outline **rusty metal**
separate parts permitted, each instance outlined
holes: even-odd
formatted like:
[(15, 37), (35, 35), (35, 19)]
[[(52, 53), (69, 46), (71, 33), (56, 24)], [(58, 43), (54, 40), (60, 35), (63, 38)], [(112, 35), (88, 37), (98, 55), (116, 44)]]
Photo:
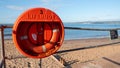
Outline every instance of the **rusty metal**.
[(3, 63), (2, 54), (2, 49), (1, 51), (2, 47), (2, 36), (1, 27), (0, 30), (0, 51), (1, 53), (0, 58), (1, 56), (0, 61), (0, 68), (2, 68)]
[(2, 60), (1, 67), (3, 63), (4, 67), (5, 68), (6, 68), (5, 56), (5, 52), (4, 41), (4, 26), (2, 26), (0, 27), (1, 33), (1, 41), (2, 53)]
[(1, 25), (0, 28), (12, 28), (14, 26), (12, 26), (8, 25), (10, 26), (6, 25)]
[(104, 29), (92, 28), (85, 28), (73, 27), (64, 27), (65, 29), (78, 30), (86, 30), (99, 31), (107, 31), (116, 30), (120, 30), (120, 28), (108, 29)]

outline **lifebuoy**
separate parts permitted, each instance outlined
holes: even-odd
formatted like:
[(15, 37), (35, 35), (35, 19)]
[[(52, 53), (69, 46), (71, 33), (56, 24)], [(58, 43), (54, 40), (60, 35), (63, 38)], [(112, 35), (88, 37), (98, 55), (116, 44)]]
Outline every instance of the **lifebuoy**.
[(44, 8), (34, 8), (30, 9), (26, 11), (18, 17), (18, 18), (15, 23), (13, 27), (13, 32), (12, 34), (13, 40), (17, 49), (24, 55), (31, 58), (43, 58), (51, 55), (55, 53), (61, 46), (64, 39), (64, 28), (63, 24), (61, 20), (55, 13), (48, 9)]
[(42, 53), (48, 51), (54, 47), (57, 43), (59, 38), (59, 29), (53, 29), (53, 34), (51, 39), (50, 42), (45, 44), (41, 46), (37, 46), (33, 47), (33, 51), (35, 51), (37, 53)]

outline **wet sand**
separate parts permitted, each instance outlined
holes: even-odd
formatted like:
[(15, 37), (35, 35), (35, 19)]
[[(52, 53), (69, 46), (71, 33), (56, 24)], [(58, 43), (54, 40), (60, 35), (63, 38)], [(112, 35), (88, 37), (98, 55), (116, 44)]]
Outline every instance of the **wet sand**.
[[(110, 40), (110, 38), (92, 38), (92, 39), (70, 40), (68, 40), (64, 41), (62, 46), (59, 51), (55, 54), (53, 55), (56, 56), (56, 55), (62, 57), (66, 63), (65, 66), (65, 67), (72, 68), (119, 68), (120, 66), (110, 62), (110, 61), (107, 60), (110, 59), (111, 59), (119, 63), (120, 51), (119, 53), (120, 49), (120, 40), (118, 39), (114, 40)], [(7, 59), (6, 60), (6, 67), (9, 68), (41, 68), (39, 67), (46, 68), (62, 68), (62, 67), (59, 62), (58, 62), (51, 57), (52, 56), (45, 58), (43, 58), (42, 61), (39, 59), (34, 59), (25, 57), (21, 54), (16, 49), (12, 41), (13, 40), (5, 40), (5, 51)]]

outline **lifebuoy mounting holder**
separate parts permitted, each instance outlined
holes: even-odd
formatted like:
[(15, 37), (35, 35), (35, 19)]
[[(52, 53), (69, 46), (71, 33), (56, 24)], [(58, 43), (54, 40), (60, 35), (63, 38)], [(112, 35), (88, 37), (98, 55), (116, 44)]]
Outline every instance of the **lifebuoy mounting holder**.
[(13, 40), (17, 49), (24, 55), (31, 58), (43, 58), (51, 55), (55, 53), (61, 46), (64, 39), (64, 26), (61, 20), (58, 15), (57, 15), (52, 11), (48, 9), (44, 8), (33, 8), (31, 9), (30, 9), (21, 14), (16, 21), (13, 27), (13, 31), (12, 34)]

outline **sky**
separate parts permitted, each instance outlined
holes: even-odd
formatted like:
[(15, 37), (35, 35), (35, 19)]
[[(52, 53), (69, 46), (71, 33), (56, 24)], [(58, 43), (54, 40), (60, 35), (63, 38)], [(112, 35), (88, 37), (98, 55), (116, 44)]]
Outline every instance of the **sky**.
[(14, 23), (18, 16), (26, 10), (31, 9), (29, 8), (42, 7), (47, 8), (53, 11), (58, 15), (59, 15), (59, 16), (63, 22), (75, 22), (92, 21), (120, 21), (120, 0), (0, 0), (0, 23)]

